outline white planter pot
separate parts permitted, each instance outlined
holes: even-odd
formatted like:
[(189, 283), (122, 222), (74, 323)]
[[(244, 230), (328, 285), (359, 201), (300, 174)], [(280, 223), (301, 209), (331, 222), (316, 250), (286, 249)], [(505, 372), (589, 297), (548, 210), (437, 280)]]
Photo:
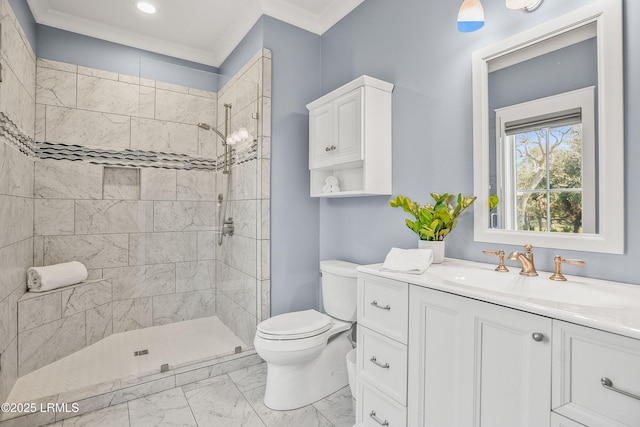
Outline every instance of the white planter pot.
[(445, 241), (434, 241), (418, 240), (418, 248), (423, 249), (431, 249), (433, 252), (433, 263), (442, 263), (444, 259), (445, 253)]

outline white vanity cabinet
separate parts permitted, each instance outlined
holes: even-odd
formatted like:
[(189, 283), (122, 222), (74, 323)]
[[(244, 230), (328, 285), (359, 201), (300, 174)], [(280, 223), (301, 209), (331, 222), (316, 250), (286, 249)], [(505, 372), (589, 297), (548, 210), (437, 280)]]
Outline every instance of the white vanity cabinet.
[(640, 286), (582, 278), (564, 283), (546, 281), (550, 272), (535, 278), (518, 276), (517, 272), (495, 273), (494, 266), (446, 258), (444, 263), (432, 267), (422, 276), (381, 271), (379, 265), (359, 267), (358, 276), (358, 386), (356, 421), (357, 426), (464, 427), (523, 427), (640, 427)]
[[(308, 104), (309, 116), (309, 167), (311, 175), (310, 186), (310, 194), (314, 197), (336, 197), (383, 194), (391, 194), (391, 100), (392, 84), (367, 76), (361, 77)], [(338, 178), (340, 191), (329, 193), (323, 192), (325, 181), (330, 175)]]
[(444, 292), (411, 285), (410, 290), (409, 339), (408, 426), (526, 426), (537, 427), (550, 426), (551, 375), (551, 341), (552, 321), (548, 318)]

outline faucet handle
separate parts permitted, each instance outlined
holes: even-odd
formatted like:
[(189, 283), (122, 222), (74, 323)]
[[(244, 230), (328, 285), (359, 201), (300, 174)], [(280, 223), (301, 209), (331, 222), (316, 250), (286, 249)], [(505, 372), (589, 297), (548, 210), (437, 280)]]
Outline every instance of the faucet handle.
[(567, 281), (566, 277), (561, 273), (561, 264), (563, 263), (581, 266), (585, 266), (585, 262), (583, 260), (571, 259), (567, 259), (563, 258), (559, 255), (554, 256), (555, 268), (555, 272), (549, 278), (555, 281)]
[(494, 251), (490, 250), (483, 250), (482, 253), (486, 255), (495, 255), (499, 257), (499, 263), (498, 267), (495, 268), (495, 271), (502, 272), (507, 272), (509, 271), (507, 267), (505, 266), (504, 261), (505, 254), (504, 250), (498, 250)]

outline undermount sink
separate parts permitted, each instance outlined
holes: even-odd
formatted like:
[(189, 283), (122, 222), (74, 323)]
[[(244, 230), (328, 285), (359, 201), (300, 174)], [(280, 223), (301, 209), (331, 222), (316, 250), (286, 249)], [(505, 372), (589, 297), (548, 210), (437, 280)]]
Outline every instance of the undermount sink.
[(623, 297), (595, 287), (593, 284), (574, 281), (570, 280), (566, 282), (553, 281), (548, 278), (550, 274), (541, 272), (539, 276), (531, 277), (520, 275), (518, 268), (511, 267), (511, 271), (504, 273), (497, 272), (490, 268), (459, 266), (448, 265), (442, 264), (443, 268), (440, 275), (438, 266), (434, 266), (430, 269), (430, 273), (440, 277), (445, 284), (457, 286), (466, 286), (480, 289), (484, 292), (506, 294), (525, 300), (542, 300), (554, 303), (587, 306), (616, 306), (624, 304)]

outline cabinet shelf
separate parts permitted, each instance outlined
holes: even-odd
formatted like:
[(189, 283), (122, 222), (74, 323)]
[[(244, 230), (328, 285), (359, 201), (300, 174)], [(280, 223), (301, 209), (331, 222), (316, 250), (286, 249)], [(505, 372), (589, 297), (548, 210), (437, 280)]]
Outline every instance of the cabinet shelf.
[[(310, 183), (310, 196), (315, 197), (343, 197), (391, 194), (391, 100), (392, 84), (367, 76), (362, 76), (353, 81), (308, 104), (310, 125), (309, 155)], [(325, 193), (323, 189), (329, 176), (333, 176), (338, 179), (340, 191)]]

